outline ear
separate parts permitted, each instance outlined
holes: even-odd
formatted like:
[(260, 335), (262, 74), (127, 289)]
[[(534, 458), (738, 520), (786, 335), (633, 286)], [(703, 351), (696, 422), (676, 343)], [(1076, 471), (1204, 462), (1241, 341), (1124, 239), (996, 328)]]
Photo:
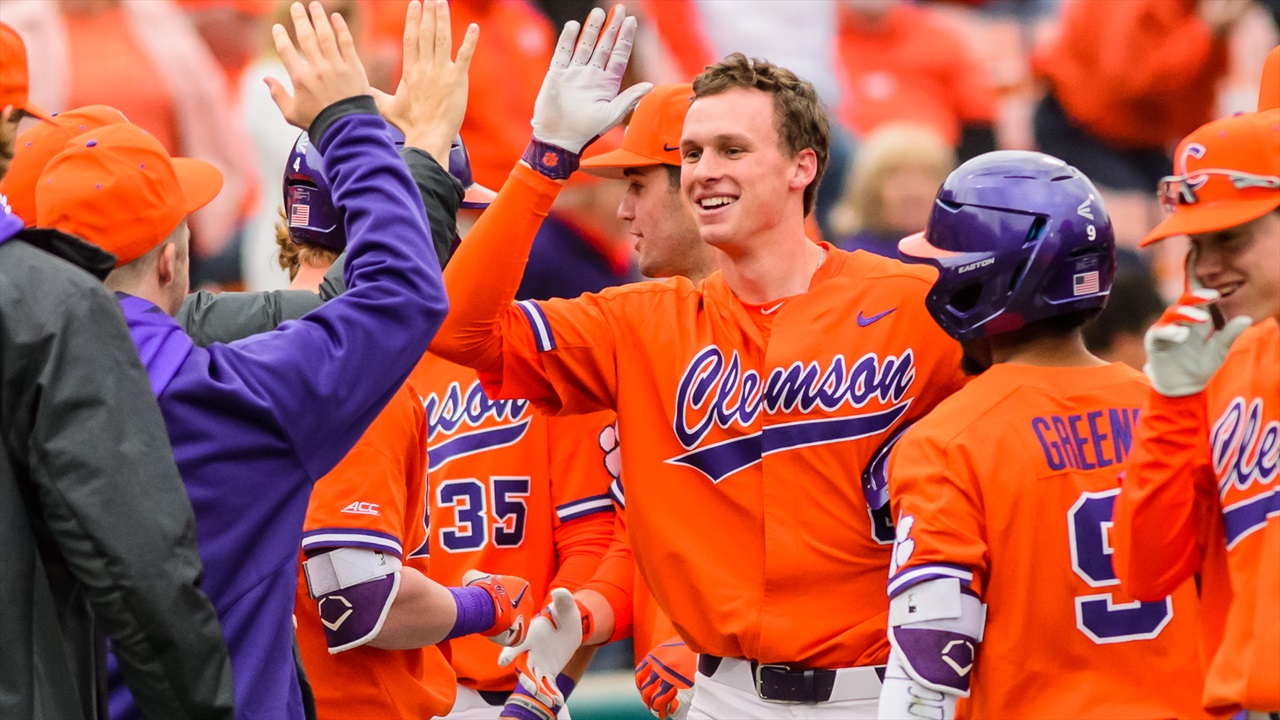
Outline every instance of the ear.
[(156, 272), (160, 287), (165, 288), (174, 282), (176, 271), (176, 255), (177, 251), (175, 243), (166, 241), (157, 260)]
[(815, 151), (809, 147), (798, 152), (794, 160), (794, 170), (788, 185), (790, 189), (802, 191), (814, 181), (817, 173), (817, 160)]

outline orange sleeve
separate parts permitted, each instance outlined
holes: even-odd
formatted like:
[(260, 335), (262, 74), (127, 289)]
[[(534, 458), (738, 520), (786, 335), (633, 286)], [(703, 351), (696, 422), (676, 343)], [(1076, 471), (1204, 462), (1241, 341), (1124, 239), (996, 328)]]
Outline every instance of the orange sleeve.
[(450, 313), (429, 348), (433, 353), (450, 361), (480, 370), (501, 370), (504, 339), (502, 321), (511, 308), (522, 277), (534, 237), (563, 186), (561, 182), (550, 180), (523, 163), (518, 162), (492, 204), (482, 214), (452, 258), (444, 274), (446, 288), (450, 301)]
[(606, 466), (606, 439), (612, 450), (615, 434), (613, 413), (592, 414), (548, 419), (549, 466), (551, 470), (551, 493), (556, 515), (553, 533), (559, 566), (550, 586), (575, 590), (593, 576), (612, 538), (614, 506), (608, 490), (614, 478)]
[(614, 614), (614, 631), (608, 642), (626, 638), (632, 636), (634, 613), (635, 562), (629, 546), (624, 509), (619, 508), (613, 527), (613, 536), (608, 549), (591, 580), (583, 585), (581, 589), (589, 589), (598, 593), (608, 602)]
[(309, 555), (321, 549), (341, 547), (362, 547), (391, 553), (403, 560), (405, 555), (404, 519), (407, 502), (407, 478), (410, 472), (410, 458), (406, 448), (416, 448), (414, 396), (406, 387), (402, 387), (353, 448), (336, 467), (316, 483), (312, 492), (303, 529), (302, 550)]
[(972, 481), (963, 470), (964, 462), (947, 445), (946, 439), (931, 436), (919, 425), (906, 432), (894, 448), (889, 461), (889, 486), (896, 531), (896, 539), (891, 558), (888, 590), (891, 597), (920, 582), (953, 577), (980, 597), (986, 583), (988, 550), (983, 509), (979, 506), (979, 494), (969, 485)]
[(1142, 600), (1157, 600), (1171, 593), (1200, 567), (1205, 545), (1204, 528), (1214, 526), (1204, 521), (1203, 513), (1214, 510), (1216, 492), (1208, 446), (1205, 398), (1204, 393), (1182, 398), (1167, 398), (1152, 390), (1147, 405), (1139, 419), (1115, 508), (1112, 535), (1114, 569), (1128, 592)]

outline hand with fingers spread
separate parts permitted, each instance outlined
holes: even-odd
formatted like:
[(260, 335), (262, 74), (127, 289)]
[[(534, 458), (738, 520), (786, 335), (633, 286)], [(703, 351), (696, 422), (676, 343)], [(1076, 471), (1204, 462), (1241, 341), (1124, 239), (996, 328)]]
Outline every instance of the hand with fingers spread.
[(334, 13), (331, 24), (319, 2), (311, 2), (309, 15), (301, 3), (294, 3), (290, 9), (298, 45), (296, 49), (283, 25), (275, 24), (272, 29), (273, 40), (295, 91), (291, 95), (278, 80), (269, 77), (265, 79), (274, 100), (287, 121), (300, 129), (307, 130), (318, 114), (329, 105), (350, 97), (370, 94), (370, 87), (363, 67), (356, 53), (352, 35), (341, 15)]
[(1249, 317), (1234, 317), (1216, 332), (1208, 308), (1220, 296), (1216, 290), (1202, 288), (1189, 291), (1148, 330), (1144, 342), (1148, 357), (1145, 371), (1156, 391), (1167, 397), (1183, 397), (1201, 392), (1222, 364), (1236, 338), (1253, 324)]
[(527, 636), (518, 644), (504, 649), (499, 656), (498, 664), (504, 667), (515, 661), (520, 684), (536, 698), (547, 705), (563, 705), (565, 699), (557, 684), (557, 678), (582, 644), (582, 617), (576, 601), (568, 590), (557, 588), (551, 591), (551, 603), (530, 624)]
[(382, 115), (405, 134), (407, 146), (420, 148), (442, 162), (447, 156), (452, 142), (462, 125), (467, 103), (469, 66), (477, 43), (479, 28), (474, 24), (470, 25), (454, 60), (449, 7), (445, 0), (412, 0), (407, 9), (404, 36), (403, 74), (394, 96), (374, 89), (373, 94)]
[(598, 8), (591, 11), (579, 35), (580, 24), (574, 20), (566, 23), (560, 36), (552, 61), (536, 101), (532, 122), (534, 139), (577, 155), (598, 136), (618, 125), (652, 87), (652, 83), (638, 83), (619, 95), (619, 89), (630, 55), (636, 30), (636, 19), (627, 16), (621, 6), (616, 6), (608, 17), (608, 26), (604, 11)]

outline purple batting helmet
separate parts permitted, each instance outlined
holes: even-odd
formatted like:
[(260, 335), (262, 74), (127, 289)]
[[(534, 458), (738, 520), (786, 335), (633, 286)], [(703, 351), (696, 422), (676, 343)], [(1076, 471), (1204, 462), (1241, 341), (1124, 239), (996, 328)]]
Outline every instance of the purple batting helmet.
[(338, 250), (345, 249), (346, 237), (341, 214), (332, 201), (332, 190), (324, 173), (323, 161), (319, 152), (311, 143), (307, 132), (302, 132), (293, 147), (286, 166), (283, 186), (286, 223), (290, 237), (295, 243), (320, 245)]
[(1038, 320), (1104, 307), (1115, 275), (1115, 245), (1111, 221), (1094, 184), (1075, 168), (1052, 156), (1029, 151), (998, 151), (981, 155), (961, 165), (948, 176), (938, 193), (925, 231), (901, 240), (899, 249), (904, 261), (934, 265), (940, 273), (925, 301), (929, 311), (944, 331), (957, 340), (965, 341), (1014, 331)]
[[(288, 159), (284, 180), (284, 199), (287, 225), (290, 237), (296, 243), (321, 245), (338, 250), (345, 250), (346, 236), (341, 213), (332, 203), (332, 189), (325, 177), (322, 157), (310, 142), (308, 134), (304, 131), (299, 136)], [(485, 209), (497, 194), (474, 181), (467, 151), (460, 135), (454, 139), (450, 150), (448, 171), (464, 186), (465, 194), (461, 207), (471, 209)], [(404, 146), (404, 134), (388, 122), (388, 133), (396, 147)]]

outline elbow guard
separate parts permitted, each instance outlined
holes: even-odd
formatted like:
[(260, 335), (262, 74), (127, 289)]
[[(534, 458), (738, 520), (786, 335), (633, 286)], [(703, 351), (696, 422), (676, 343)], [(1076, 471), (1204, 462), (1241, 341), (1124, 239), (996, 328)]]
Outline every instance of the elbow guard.
[(973, 669), (977, 643), (981, 641), (985, 620), (985, 607), (977, 597), (961, 592), (957, 578), (928, 580), (908, 588), (890, 600), (889, 637), (893, 651), (912, 680), (930, 690), (965, 697), (969, 695), (970, 674)]
[(310, 596), (316, 600), (329, 652), (334, 654), (366, 644), (378, 635), (398, 591), (402, 561), (383, 552), (360, 548), (342, 547), (307, 559), (303, 564)]

